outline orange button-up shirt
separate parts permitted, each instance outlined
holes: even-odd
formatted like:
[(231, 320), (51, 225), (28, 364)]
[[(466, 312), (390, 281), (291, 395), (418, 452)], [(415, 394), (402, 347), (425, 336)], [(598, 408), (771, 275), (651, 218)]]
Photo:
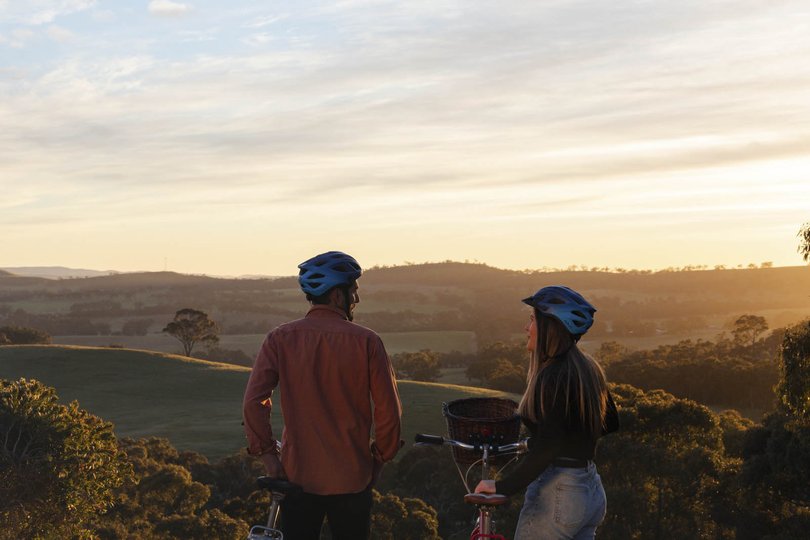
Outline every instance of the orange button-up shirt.
[[(246, 389), (243, 405), (244, 421), (249, 453), (256, 455), (272, 450), (275, 443), (269, 418), (272, 407), (271, 394), (279, 386), (284, 421), (281, 462), (289, 480), (302, 486), (305, 492), (322, 495), (362, 492), (370, 483), (375, 459), (386, 461), (392, 460), (400, 447), (401, 407), (392, 366), (380, 337), (371, 330), (348, 321), (341, 311), (325, 305), (314, 305), (304, 318), (279, 326), (268, 334), (255, 361)], [(373, 424), (375, 441), (370, 441)]]

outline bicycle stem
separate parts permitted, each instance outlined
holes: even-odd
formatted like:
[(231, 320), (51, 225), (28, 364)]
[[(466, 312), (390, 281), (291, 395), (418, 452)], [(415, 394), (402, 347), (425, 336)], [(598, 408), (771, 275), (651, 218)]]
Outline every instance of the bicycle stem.
[(489, 447), (488, 443), (483, 445), (482, 468), (482, 480), (489, 480), (489, 471), (490, 467), (488, 462), (489, 460)]

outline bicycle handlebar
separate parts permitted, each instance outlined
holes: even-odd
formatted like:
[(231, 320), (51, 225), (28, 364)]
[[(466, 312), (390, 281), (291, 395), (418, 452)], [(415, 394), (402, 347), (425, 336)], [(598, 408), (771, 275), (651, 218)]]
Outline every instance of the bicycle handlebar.
[(415, 434), (415, 444), (445, 445), (452, 446), (471, 451), (481, 452), (484, 445), (488, 446), (489, 454), (494, 454), (515, 451), (519, 453), (523, 453), (528, 451), (528, 439), (524, 439), (514, 443), (499, 445), (487, 443), (469, 444), (439, 436), (424, 434)]

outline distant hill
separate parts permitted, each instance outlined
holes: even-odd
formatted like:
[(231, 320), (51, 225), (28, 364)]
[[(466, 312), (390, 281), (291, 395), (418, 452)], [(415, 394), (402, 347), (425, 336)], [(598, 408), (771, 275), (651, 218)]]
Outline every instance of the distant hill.
[(119, 272), (110, 270), (104, 271), (85, 269), (77, 269), (58, 266), (50, 266), (46, 267), (7, 267), (2, 269), (10, 272), (16, 275), (30, 277), (39, 277), (49, 279), (57, 279), (78, 278), (93, 277), (114, 274)]
[[(197, 451), (213, 459), (234, 453), (246, 445), (241, 423), (241, 401), (249, 373), (249, 368), (215, 363), (179, 356), (137, 350), (62, 346), (1, 346), (0, 351), (0, 377), (6, 379), (33, 378), (54, 387), (63, 402), (77, 400), (82, 407), (114, 424), (118, 437), (136, 437), (159, 436), (169, 438), (177, 448)], [(441, 402), (473, 396), (504, 396), (502, 392), (458, 386), (400, 381), (399, 388), (405, 412), (403, 438), (409, 446), (416, 432), (445, 433), (445, 426), (441, 411)], [(274, 427), (280, 428), (280, 415), (273, 415)]]
[[(517, 271), (500, 269), (477, 263), (444, 262), (368, 269), (361, 280), (361, 302), (356, 311), (356, 321), (382, 333), (474, 332), (478, 345), (521, 337), (526, 312), (520, 300), (545, 285), (564, 284), (581, 291), (598, 309), (595, 324), (583, 343), (592, 349), (604, 341), (619, 341), (636, 348), (648, 348), (685, 339), (713, 339), (743, 313), (764, 316), (771, 328), (783, 327), (810, 316), (810, 267), (750, 268), (654, 272), (589, 270), (565, 271)], [(229, 279), (164, 272), (149, 272), (57, 280), (0, 275), (0, 324), (31, 325), (57, 336), (105, 336), (122, 332), (127, 321), (150, 320), (149, 334), (159, 333), (177, 310), (186, 307), (204, 310), (220, 323), (225, 335), (260, 335), (278, 324), (301, 316), (308, 308), (294, 276), (256, 279)], [(410, 349), (417, 350), (425, 346), (416, 342)]]

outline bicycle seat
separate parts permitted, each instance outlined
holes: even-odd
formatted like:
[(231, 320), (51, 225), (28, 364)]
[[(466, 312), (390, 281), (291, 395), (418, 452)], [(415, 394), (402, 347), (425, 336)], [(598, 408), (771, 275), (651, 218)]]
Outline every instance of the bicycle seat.
[(504, 495), (498, 494), (474, 493), (467, 493), (464, 497), (464, 501), (470, 504), (488, 506), (499, 506), (508, 502), (508, 497)]
[(298, 494), (302, 492), (301, 486), (282, 479), (273, 478), (268, 476), (262, 476), (257, 479), (257, 482), (260, 488), (270, 490), (271, 492), (282, 493), (286, 495)]

